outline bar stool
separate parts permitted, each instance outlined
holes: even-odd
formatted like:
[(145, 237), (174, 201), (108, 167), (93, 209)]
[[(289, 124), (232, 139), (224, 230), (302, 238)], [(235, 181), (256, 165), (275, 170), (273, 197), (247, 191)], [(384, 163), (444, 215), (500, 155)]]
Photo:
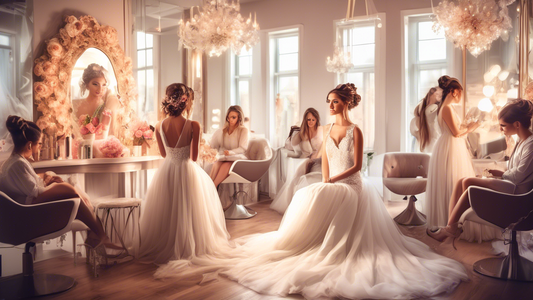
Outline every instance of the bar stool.
[[(125, 250), (128, 256), (131, 256), (126, 246), (125, 239), (125, 235), (127, 231), (130, 220), (137, 223), (138, 242), (140, 247), (141, 241), (140, 225), (141, 205), (141, 199), (133, 198), (100, 198), (95, 201), (94, 205), (96, 213), (99, 216), (103, 223), (104, 228), (111, 241), (114, 241), (114, 234)], [(135, 224), (132, 224), (131, 228), (132, 240), (132, 244), (135, 236)], [(135, 215), (137, 215), (137, 220), (135, 220)], [(122, 224), (118, 222), (123, 222)]]

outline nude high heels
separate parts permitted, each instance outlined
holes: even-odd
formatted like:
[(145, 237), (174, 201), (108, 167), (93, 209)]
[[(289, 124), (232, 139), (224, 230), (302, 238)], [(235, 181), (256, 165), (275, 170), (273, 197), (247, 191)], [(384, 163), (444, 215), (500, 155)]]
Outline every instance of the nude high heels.
[(453, 240), (452, 244), (455, 250), (457, 250), (457, 249), (454, 244), (455, 240), (456, 239), (461, 235), (463, 231), (461, 227), (459, 227), (460, 223), (455, 223), (444, 227), (440, 227), (435, 230), (433, 230), (429, 228), (426, 230), (428, 236), (442, 243), (445, 239), (449, 238), (453, 238)]

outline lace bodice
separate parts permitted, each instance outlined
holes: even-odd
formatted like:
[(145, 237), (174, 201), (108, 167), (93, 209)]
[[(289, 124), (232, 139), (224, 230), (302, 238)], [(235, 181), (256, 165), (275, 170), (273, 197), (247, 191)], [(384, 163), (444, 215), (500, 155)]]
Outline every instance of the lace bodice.
[(170, 159), (171, 161), (176, 162), (190, 159), (190, 143), (181, 147), (176, 147), (180, 142), (181, 138), (184, 134), (185, 128), (187, 127), (188, 119), (183, 126), (182, 131), (178, 140), (175, 147), (170, 147), (167, 140), (162, 127), (163, 122), (161, 122), (160, 131), (163, 143), (165, 147), (165, 150), (167, 154), (166, 159)]
[[(329, 176), (331, 177), (343, 172), (354, 165), (354, 150), (353, 131), (355, 127), (354, 123), (347, 129), (345, 137), (341, 140), (337, 146), (331, 137), (330, 134), (333, 124), (332, 123), (326, 137), (326, 152), (328, 160), (329, 170)], [(361, 191), (362, 187), (362, 180), (360, 174), (360, 170), (350, 176), (336, 182), (341, 183), (345, 183), (353, 186), (357, 191)]]

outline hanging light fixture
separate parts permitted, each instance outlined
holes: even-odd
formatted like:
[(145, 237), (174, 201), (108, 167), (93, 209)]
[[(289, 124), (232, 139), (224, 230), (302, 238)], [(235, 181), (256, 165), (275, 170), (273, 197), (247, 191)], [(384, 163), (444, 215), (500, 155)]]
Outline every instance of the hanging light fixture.
[(259, 26), (254, 18), (253, 22), (251, 14), (246, 20), (241, 16), (239, 1), (233, 1), (230, 3), (226, 0), (204, 0), (201, 8), (196, 6), (198, 13), (193, 15), (193, 8), (191, 8), (191, 20), (186, 22), (180, 19), (178, 34), (180, 40), (180, 44), (189, 49), (196, 49), (204, 52), (212, 56), (219, 56), (230, 47), (236, 54), (240, 54), (241, 49), (245, 47), (248, 50), (256, 44), (259, 40), (258, 32)]

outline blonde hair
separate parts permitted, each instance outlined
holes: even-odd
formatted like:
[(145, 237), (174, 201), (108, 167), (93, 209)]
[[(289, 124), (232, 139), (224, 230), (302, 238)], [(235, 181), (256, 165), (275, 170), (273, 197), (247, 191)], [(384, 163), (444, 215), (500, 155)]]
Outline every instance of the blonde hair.
[(237, 125), (239, 126), (243, 126), (244, 122), (244, 114), (242, 108), (238, 105), (234, 105), (229, 107), (226, 114), (224, 128), (223, 127), (223, 132), (228, 132), (229, 124), (228, 118), (230, 113), (232, 112), (236, 112), (238, 114), (238, 118)]

